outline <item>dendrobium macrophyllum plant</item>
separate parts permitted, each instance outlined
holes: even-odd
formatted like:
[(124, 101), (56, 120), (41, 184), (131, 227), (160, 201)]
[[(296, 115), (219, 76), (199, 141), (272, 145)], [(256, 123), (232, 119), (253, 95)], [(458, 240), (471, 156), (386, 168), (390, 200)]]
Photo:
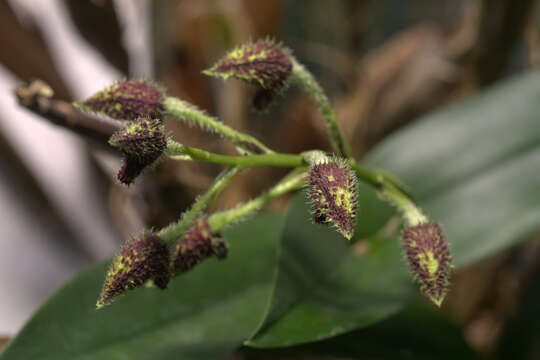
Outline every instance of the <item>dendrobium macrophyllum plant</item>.
[[(81, 110), (93, 112), (124, 121), (124, 127), (111, 136), (109, 143), (123, 154), (124, 162), (118, 174), (119, 181), (127, 185), (131, 184), (141, 172), (162, 157), (183, 161), (201, 161), (228, 165), (211, 186), (178, 221), (158, 231), (144, 232), (127, 243), (113, 260), (105, 279), (104, 287), (97, 304), (98, 308), (108, 304), (128, 290), (150, 283), (164, 290), (172, 278), (192, 269), (199, 263), (210, 257), (226, 259), (229, 247), (220, 234), (224, 228), (256, 213), (270, 200), (292, 191), (307, 187), (307, 195), (312, 205), (314, 222), (332, 226), (347, 240), (353, 239), (358, 205), (357, 196), (357, 182), (361, 181), (373, 187), (382, 199), (394, 205), (403, 217), (404, 227), (401, 240), (412, 277), (420, 286), (420, 291), (439, 307), (448, 290), (452, 266), (448, 247), (440, 226), (428, 218), (407, 194), (395, 178), (383, 172), (363, 167), (352, 157), (350, 146), (339, 125), (335, 112), (323, 90), (312, 75), (282, 46), (269, 40), (262, 40), (240, 46), (227, 54), (204, 74), (224, 79), (236, 78), (256, 86), (267, 100), (290, 85), (296, 85), (309, 94), (322, 113), (326, 122), (333, 155), (319, 150), (312, 150), (297, 154), (277, 153), (252, 136), (237, 131), (186, 102), (166, 95), (164, 89), (146, 80), (127, 80), (113, 85), (75, 106)], [(237, 174), (247, 167), (274, 166), (293, 168), (291, 172), (261, 195), (232, 209), (210, 214), (205, 213), (206, 209)], [(221, 155), (181, 144), (167, 137), (162, 121), (164, 117), (185, 121), (217, 134), (232, 142), (240, 152), (238, 156)]]

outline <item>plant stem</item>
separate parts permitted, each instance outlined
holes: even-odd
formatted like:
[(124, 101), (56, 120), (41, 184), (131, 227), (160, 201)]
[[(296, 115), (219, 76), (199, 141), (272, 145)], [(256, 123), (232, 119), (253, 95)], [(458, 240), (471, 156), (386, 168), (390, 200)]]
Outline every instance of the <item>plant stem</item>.
[(237, 222), (243, 219), (259, 210), (270, 201), (286, 193), (300, 188), (304, 186), (306, 175), (305, 168), (297, 168), (282, 179), (275, 185), (266, 192), (258, 197), (253, 199), (242, 205), (232, 209), (216, 213), (209, 218), (209, 224), (214, 232), (220, 232), (224, 227)]
[(223, 171), (216, 179), (210, 188), (201, 196), (200, 196), (189, 210), (185, 212), (179, 221), (171, 224), (159, 231), (158, 234), (164, 241), (170, 245), (174, 244), (191, 227), (193, 223), (209, 204), (211, 204), (219, 194), (242, 169), (239, 167), (233, 167)]
[(393, 185), (387, 182), (379, 192), (382, 198), (385, 199), (391, 203), (399, 210), (408, 226), (415, 226), (424, 223), (428, 222), (428, 219), (415, 202), (405, 195), (398, 189)]
[(194, 106), (174, 97), (167, 97), (164, 102), (167, 115), (176, 119), (183, 120), (197, 124), (202, 128), (219, 134), (230, 140), (236, 146), (249, 153), (254, 154), (275, 153), (261, 142), (253, 137), (235, 130), (219, 121), (215, 118), (208, 115)]
[(427, 217), (422, 212), (408, 194), (394, 184), (397, 182), (403, 186), (399, 180), (395, 179), (389, 179), (387, 175), (374, 170), (363, 167), (354, 161), (350, 161), (350, 165), (355, 171), (358, 178), (370, 184), (376, 188), (381, 197), (392, 204), (400, 211), (408, 226), (414, 226), (428, 221)]
[(295, 82), (303, 88), (313, 99), (321, 111), (327, 123), (329, 131), (329, 138), (333, 151), (338, 155), (343, 157), (352, 158), (351, 148), (347, 140), (341, 131), (334, 108), (331, 106), (328, 98), (319, 84), (308, 70), (293, 57), (291, 55), (291, 59), (293, 66), (291, 77), (291, 81)]
[(257, 155), (235, 156), (222, 155), (209, 152), (196, 148), (183, 145), (172, 140), (168, 140), (165, 154), (173, 159), (184, 160), (193, 160), (238, 166), (242, 168), (251, 167), (265, 166), (296, 167), (303, 166), (304, 162), (301, 155), (276, 153)]

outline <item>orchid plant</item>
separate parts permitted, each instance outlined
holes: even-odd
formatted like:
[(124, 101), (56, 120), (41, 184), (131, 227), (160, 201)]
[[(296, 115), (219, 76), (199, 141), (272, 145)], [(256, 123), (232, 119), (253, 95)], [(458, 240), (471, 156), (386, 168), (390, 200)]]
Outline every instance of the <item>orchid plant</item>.
[[(253, 103), (258, 108), (265, 107), (290, 85), (296, 85), (308, 94), (319, 108), (326, 122), (332, 154), (317, 149), (295, 154), (278, 153), (252, 136), (235, 130), (183, 100), (167, 96), (165, 89), (147, 80), (127, 80), (113, 85), (97, 93), (88, 99), (74, 104), (79, 110), (92, 112), (123, 121), (124, 126), (110, 137), (109, 143), (123, 154), (123, 164), (118, 173), (118, 180), (125, 185), (131, 185), (142, 172), (163, 157), (181, 161), (211, 162), (228, 166), (215, 180), (208, 190), (177, 221), (159, 230), (145, 230), (126, 243), (112, 262), (106, 275), (102, 292), (96, 306), (101, 308), (129, 290), (144, 285), (153, 285), (164, 290), (173, 278), (181, 275), (209, 257), (225, 260), (230, 247), (234, 252), (234, 244), (227, 244), (220, 234), (226, 228), (256, 213), (271, 200), (290, 192), (304, 188), (311, 204), (314, 222), (333, 226), (347, 242), (353, 238), (358, 207), (363, 207), (357, 200), (357, 182), (363, 182), (374, 188), (381, 199), (395, 206), (403, 218), (404, 227), (401, 239), (406, 261), (413, 278), (420, 285), (420, 291), (439, 307), (442, 303), (449, 288), (449, 281), (453, 266), (447, 243), (440, 226), (429, 217), (408, 194), (401, 182), (385, 172), (364, 167), (353, 158), (351, 148), (341, 129), (335, 112), (323, 90), (310, 72), (294, 58), (290, 50), (270, 40), (261, 40), (236, 47), (203, 74), (224, 79), (234, 78), (247, 82), (258, 88)], [(291, 172), (261, 195), (230, 209), (209, 214), (206, 209), (239, 172), (248, 167), (269, 166), (292, 168)], [(163, 122), (165, 116), (192, 124), (223, 137), (233, 143), (239, 152), (237, 156), (223, 155), (184, 145), (168, 137)]]

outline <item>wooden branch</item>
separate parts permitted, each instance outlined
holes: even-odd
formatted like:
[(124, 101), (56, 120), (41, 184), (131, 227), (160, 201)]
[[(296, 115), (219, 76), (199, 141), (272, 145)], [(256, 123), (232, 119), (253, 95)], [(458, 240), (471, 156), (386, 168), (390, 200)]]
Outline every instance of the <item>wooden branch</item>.
[(63, 127), (97, 143), (101, 145), (106, 145), (108, 149), (113, 149), (107, 145), (109, 137), (116, 131), (122, 127), (122, 123), (115, 120), (107, 119), (80, 112), (76, 109), (68, 102), (54, 99), (54, 92), (46, 83), (40, 80), (35, 80), (30, 83), (17, 88), (14, 91), (20, 105), (25, 108), (59, 126)]

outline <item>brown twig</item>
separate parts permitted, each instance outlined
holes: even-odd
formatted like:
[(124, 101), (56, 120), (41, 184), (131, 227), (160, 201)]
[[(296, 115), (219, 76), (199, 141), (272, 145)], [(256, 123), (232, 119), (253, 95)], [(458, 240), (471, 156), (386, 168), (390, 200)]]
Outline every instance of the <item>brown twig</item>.
[[(55, 124), (63, 127), (96, 142), (101, 145), (107, 145), (108, 140), (112, 133), (121, 128), (121, 122), (114, 120), (101, 118), (83, 113), (75, 109), (70, 103), (63, 101), (54, 99), (54, 92), (46, 83), (40, 80), (35, 80), (30, 83), (16, 88), (14, 92), (18, 100), (20, 105)], [(107, 148), (112, 149), (109, 145)]]

